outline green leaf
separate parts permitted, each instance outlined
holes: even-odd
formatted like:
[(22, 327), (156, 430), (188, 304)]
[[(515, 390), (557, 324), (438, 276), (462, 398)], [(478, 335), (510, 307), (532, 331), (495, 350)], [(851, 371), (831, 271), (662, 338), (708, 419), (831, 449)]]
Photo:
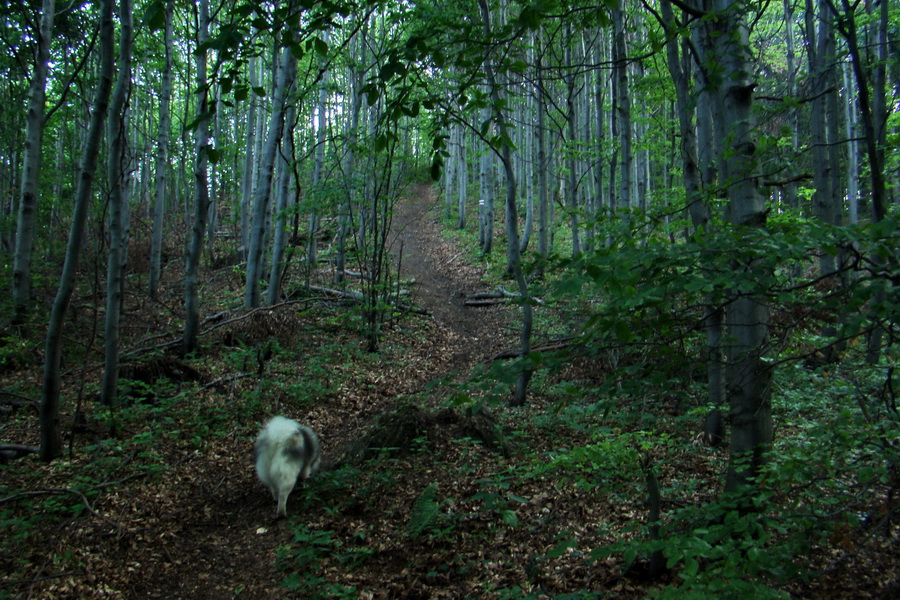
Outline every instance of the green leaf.
[(562, 540), (557, 545), (547, 552), (546, 557), (548, 559), (555, 559), (565, 554), (568, 550), (577, 546), (577, 541), (571, 537)]
[(514, 510), (507, 509), (502, 511), (501, 516), (502, 521), (508, 526), (513, 528), (518, 527), (519, 523), (518, 516)]
[(143, 20), (144, 23), (151, 32), (154, 32), (163, 29), (165, 26), (165, 2), (163, 1), (157, 0), (150, 3), (144, 13)]
[(313, 39), (313, 40), (316, 53), (323, 57), (327, 56), (329, 50), (329, 46), (325, 41), (318, 37)]

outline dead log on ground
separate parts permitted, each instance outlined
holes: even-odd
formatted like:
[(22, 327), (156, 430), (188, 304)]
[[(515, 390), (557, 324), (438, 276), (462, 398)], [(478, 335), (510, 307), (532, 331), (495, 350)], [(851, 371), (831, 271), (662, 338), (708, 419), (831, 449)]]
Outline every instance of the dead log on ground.
[(363, 461), (383, 454), (400, 455), (410, 452), (423, 439), (432, 445), (443, 442), (447, 443), (460, 438), (470, 438), (483, 442), (485, 446), (510, 457), (514, 449), (502, 427), (487, 409), (461, 414), (451, 409), (432, 411), (410, 404), (403, 404), (392, 411), (379, 415), (371, 426), (342, 452), (338, 453), (337, 463)]

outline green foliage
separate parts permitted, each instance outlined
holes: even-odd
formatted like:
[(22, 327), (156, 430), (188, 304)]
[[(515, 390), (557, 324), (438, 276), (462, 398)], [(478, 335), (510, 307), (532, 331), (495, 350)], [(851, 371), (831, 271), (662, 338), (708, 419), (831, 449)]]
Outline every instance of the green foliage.
[(329, 582), (317, 573), (321, 562), (334, 556), (342, 544), (333, 538), (333, 532), (314, 530), (302, 524), (294, 529), (293, 543), (279, 550), (278, 561), (283, 570), (291, 571), (282, 582), (282, 586), (293, 592), (301, 593), (305, 598), (322, 599), (344, 598), (348, 599), (357, 597), (357, 590), (353, 587)]
[(406, 528), (406, 532), (409, 537), (417, 537), (432, 525), (439, 513), (441, 503), (436, 500), (437, 494), (437, 483), (431, 482), (420, 494), (413, 505)]
[(481, 489), (473, 495), (471, 499), (481, 504), (483, 513), (496, 518), (507, 527), (514, 528), (519, 527), (519, 519), (515, 506), (529, 503), (526, 499), (510, 492), (511, 487), (518, 481), (518, 476), (514, 474), (505, 476), (497, 475), (491, 477), (478, 479), (476, 482)]

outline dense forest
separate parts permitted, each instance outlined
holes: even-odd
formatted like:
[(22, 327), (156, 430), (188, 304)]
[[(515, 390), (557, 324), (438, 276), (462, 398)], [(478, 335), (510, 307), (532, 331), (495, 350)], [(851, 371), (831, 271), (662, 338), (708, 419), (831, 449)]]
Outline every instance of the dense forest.
[[(0, 246), (2, 283), (11, 291), (0, 311), (0, 598), (646, 598), (892, 598), (900, 595), (900, 415), (897, 404), (900, 321), (900, 4), (881, 0), (457, 0), (287, 0), (277, 3), (254, 0), (5, 0), (0, 33)], [(273, 520), (274, 502), (252, 472), (252, 447), (261, 425), (278, 413), (311, 426), (322, 439), (322, 470), (290, 495), (286, 518)]]

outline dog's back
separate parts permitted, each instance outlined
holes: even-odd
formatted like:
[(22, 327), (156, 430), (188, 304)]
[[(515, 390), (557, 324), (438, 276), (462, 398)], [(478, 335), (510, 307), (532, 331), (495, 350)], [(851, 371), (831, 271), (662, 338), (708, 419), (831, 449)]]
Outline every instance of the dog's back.
[(305, 480), (319, 469), (321, 458), (321, 451), (319, 439), (311, 429), (292, 420), (278, 416), (271, 419), (259, 434), (255, 445), (256, 461), (256, 470), (260, 479), (269, 489), (278, 503), (276, 516), (286, 516), (286, 502), (298, 479)]

